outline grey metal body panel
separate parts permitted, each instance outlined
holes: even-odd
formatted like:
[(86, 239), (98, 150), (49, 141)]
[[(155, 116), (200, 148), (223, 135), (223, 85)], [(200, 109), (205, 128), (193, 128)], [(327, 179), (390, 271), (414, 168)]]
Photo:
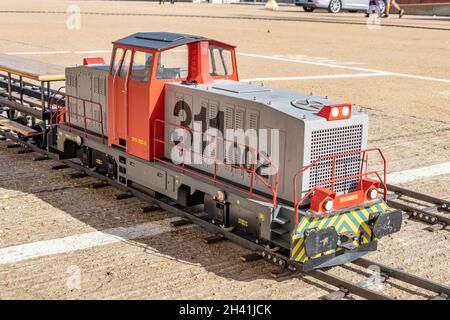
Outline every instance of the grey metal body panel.
[[(108, 68), (104, 66), (78, 66), (74, 67), (66, 68), (66, 94), (82, 99), (95, 102), (97, 103), (85, 102), (84, 105), (82, 100), (70, 98), (66, 98), (66, 106), (68, 106), (70, 114), (66, 114), (66, 123), (70, 120), (70, 124), (79, 128), (85, 129), (84, 107), (86, 111), (86, 117), (90, 118), (95, 120), (86, 119), (86, 129), (92, 133), (99, 135), (103, 134), (100, 122), (103, 119), (103, 132), (104, 136), (108, 135), (107, 115), (108, 91)], [(95, 103), (101, 104), (102, 116), (100, 113), (100, 106)]]
[[(189, 186), (191, 194), (198, 190), (206, 194), (215, 195), (217, 191), (225, 191), (227, 195), (227, 201), (230, 205), (230, 214), (235, 217), (245, 216), (249, 224), (252, 224), (258, 227), (259, 231), (258, 237), (262, 239), (270, 240), (270, 226), (272, 219), (272, 214), (273, 210), (272, 203), (264, 202), (253, 199), (246, 194), (225, 186), (212, 184), (207, 180), (194, 175), (185, 174), (178, 168), (159, 162), (153, 162), (144, 160), (126, 153), (125, 151), (109, 147), (94, 139), (88, 137), (83, 139), (83, 146), (102, 152), (113, 157), (118, 165), (126, 168), (126, 173), (118, 173), (117, 182), (125, 186), (134, 185), (138, 184), (141, 187), (145, 187), (148, 191), (152, 190), (178, 201), (178, 189), (182, 186)], [(78, 136), (83, 136), (82, 132), (68, 131), (58, 127), (58, 149), (63, 150), (65, 140), (76, 141)], [(120, 179), (122, 176), (125, 180)]]
[[(165, 135), (166, 141), (173, 140), (174, 126), (166, 125), (170, 123), (181, 124), (186, 115), (182, 113), (174, 116), (174, 105), (182, 99), (192, 110), (192, 119), (199, 114), (202, 107), (207, 108), (207, 126), (212, 118), (213, 120), (220, 110), (224, 113), (224, 128), (241, 129), (275, 129), (279, 129), (279, 187), (278, 194), (279, 198), (292, 202), (294, 198), (293, 191), (293, 177), (298, 170), (320, 157), (339, 152), (358, 151), (367, 146), (367, 135), (368, 119), (366, 114), (356, 110), (352, 110), (352, 116), (349, 120), (329, 121), (316, 114), (320, 108), (302, 107), (294, 107), (292, 101), (305, 101), (310, 104), (322, 106), (336, 104), (336, 102), (326, 98), (227, 80), (220, 80), (211, 85), (189, 85), (178, 83), (166, 83), (165, 98)], [(218, 175), (232, 182), (246, 186), (250, 185), (250, 174), (241, 170), (231, 168), (225, 165), (220, 165), (217, 169)], [(301, 178), (300, 190), (307, 191), (311, 185), (309, 172)], [(193, 165), (193, 167), (211, 174), (214, 170), (214, 166), (209, 164)], [(269, 189), (262, 183), (256, 179), (254, 185), (256, 190), (270, 194)], [(172, 146), (166, 144), (165, 157), (171, 158)], [(314, 173), (314, 181), (323, 177), (319, 174)], [(265, 180), (274, 186), (274, 177)], [(269, 146), (268, 154), (271, 159), (273, 155)], [(355, 164), (354, 170), (358, 170), (360, 166)], [(226, 152), (225, 147), (218, 155)], [(189, 127), (193, 129), (192, 120)], [(356, 140), (349, 143), (349, 139)]]
[[(160, 162), (147, 161), (130, 155), (121, 150), (111, 148), (95, 139), (86, 137), (80, 132), (84, 146), (100, 151), (114, 158), (118, 167), (117, 180), (120, 184), (142, 188), (149, 192), (156, 192), (179, 201), (181, 186), (188, 186), (192, 197), (197, 190), (204, 193), (209, 205), (213, 205), (213, 196), (219, 191), (226, 191), (230, 224), (246, 226), (257, 234), (257, 238), (273, 242), (289, 249), (290, 235), (294, 227), (293, 210), (293, 177), (298, 170), (322, 156), (353, 151), (358, 151), (367, 147), (368, 116), (357, 110), (352, 110), (352, 117), (346, 120), (328, 121), (317, 113), (322, 106), (337, 104), (330, 99), (232, 81), (222, 80), (210, 85), (191, 85), (179, 83), (167, 83), (165, 89), (165, 127), (164, 136), (166, 142), (173, 140), (173, 130), (190, 117), (192, 122), (186, 125), (193, 129), (193, 120), (202, 115), (202, 110), (207, 129), (216, 126), (219, 121), (217, 115), (222, 111), (223, 119), (223, 129), (278, 129), (280, 133), (278, 148), (280, 154), (278, 199), (285, 200), (286, 206), (281, 201), (275, 210), (270, 201), (261, 201), (245, 192), (237, 190), (233, 186), (220, 183), (214, 183), (205, 176), (182, 171), (180, 167)], [(250, 174), (242, 170), (219, 164), (216, 169), (219, 177), (247, 189), (250, 184)], [(331, 171), (331, 165), (328, 161), (320, 170), (308, 172), (301, 177), (298, 187), (304, 192), (310, 189), (314, 183), (322, 181), (327, 178)], [(338, 164), (338, 176), (355, 172), (359, 173), (359, 159), (346, 158)], [(77, 142), (76, 133), (58, 129), (58, 149), (63, 151), (66, 139)], [(211, 174), (215, 171), (212, 164), (190, 164), (195, 169)], [(268, 194), (268, 188), (255, 178), (253, 189)], [(346, 192), (351, 191), (352, 185), (344, 184), (337, 192)], [(177, 116), (173, 113), (175, 105), (186, 107)], [(171, 146), (166, 143), (165, 157), (171, 159)], [(274, 151), (269, 147), (266, 154), (271, 158)], [(266, 178), (267, 183), (274, 184), (273, 176)], [(222, 148), (219, 154), (227, 151)]]

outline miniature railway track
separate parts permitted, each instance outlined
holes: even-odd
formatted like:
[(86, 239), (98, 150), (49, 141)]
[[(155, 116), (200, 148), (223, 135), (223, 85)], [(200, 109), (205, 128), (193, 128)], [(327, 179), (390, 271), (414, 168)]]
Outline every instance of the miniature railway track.
[(450, 224), (450, 219), (448, 215), (450, 212), (450, 201), (448, 201), (397, 186), (391, 185), (387, 185), (388, 190), (393, 193), (389, 197), (388, 203), (391, 207), (400, 209), (408, 215), (408, 218), (421, 221), (431, 225), (426, 230), (433, 231), (441, 230)]
[[(115, 16), (133, 16), (156, 17), (192, 18), (220, 19), (243, 20), (253, 20), (272, 21), (314, 23), (340, 24), (349, 25), (367, 25), (367, 21), (353, 21), (346, 19), (340, 19), (336, 18), (328, 19), (324, 19), (300, 17), (289, 17), (251, 16), (246, 15), (234, 16), (204, 15), (193, 14), (191, 15), (183, 14), (143, 13), (109, 12), (96, 12), (82, 11), (81, 14), (86, 15)], [(0, 10), (0, 13), (29, 14), (62, 14), (67, 15), (67, 11), (39, 10)], [(383, 22), (383, 27), (418, 29), (444, 31), (450, 31), (450, 28), (412, 25), (401, 25)]]
[[(193, 223), (209, 231), (215, 235), (206, 239), (207, 243), (212, 243), (224, 240), (229, 240), (243, 247), (252, 251), (252, 253), (241, 258), (246, 262), (264, 259), (281, 267), (280, 271), (273, 273), (273, 277), (280, 278), (300, 274), (314, 278), (337, 288), (338, 290), (326, 295), (324, 299), (342, 299), (351, 294), (370, 300), (393, 300), (394, 298), (370, 288), (370, 279), (357, 283), (353, 283), (324, 270), (313, 270), (306, 273), (301, 271), (301, 265), (292, 261), (287, 257), (271, 250), (242, 236), (221, 228), (211, 223), (200, 214), (192, 213), (168, 200), (155, 198), (150, 195), (132, 188), (127, 188), (100, 174), (92, 171), (70, 160), (59, 160), (55, 154), (39, 148), (33, 144), (23, 141), (8, 130), (0, 129), (0, 140), (8, 139), (31, 152), (36, 152), (42, 154), (34, 159), (35, 161), (52, 160), (59, 162), (53, 168), (58, 169), (71, 168), (76, 169), (79, 173), (74, 174), (73, 178), (88, 176), (101, 180), (92, 188), (107, 186), (111, 186), (123, 192), (115, 196), (117, 200), (123, 199), (135, 196), (150, 203), (152, 205), (142, 208), (143, 212), (150, 212), (157, 208), (179, 216), (183, 218), (179, 223), (174, 223), (175, 226)], [(435, 293), (434, 299), (447, 299), (450, 295), (450, 287), (424, 278), (365, 259), (359, 258), (351, 263), (363, 267), (375, 266), (379, 268), (383, 281), (391, 277)], [(427, 200), (439, 200), (430, 202), (438, 203), (442, 200), (431, 197)], [(410, 192), (409, 196), (414, 195)]]

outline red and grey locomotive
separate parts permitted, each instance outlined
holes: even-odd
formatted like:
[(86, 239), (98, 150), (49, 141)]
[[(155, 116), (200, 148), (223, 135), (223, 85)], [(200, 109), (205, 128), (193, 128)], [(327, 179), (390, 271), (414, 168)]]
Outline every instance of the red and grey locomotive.
[[(376, 249), (378, 239), (401, 229), (401, 212), (386, 205), (386, 164), (380, 149), (367, 149), (368, 131), (368, 115), (348, 104), (340, 104), (328, 98), (282, 90), (238, 81), (235, 47), (203, 37), (160, 32), (156, 33), (137, 33), (114, 42), (111, 62), (108, 66), (100, 59), (85, 59), (84, 65), (65, 69), (65, 90), (46, 95), (48, 107), (41, 121), (23, 121), (23, 115), (32, 116), (24, 108), (14, 109), (27, 102), (1, 103), (7, 119), (38, 132), (28, 137), (42, 147), (59, 155), (60, 159), (78, 159), (83, 165), (114, 180), (125, 187), (158, 197), (170, 198), (181, 206), (202, 206), (202, 217), (208, 221), (289, 256), (306, 270), (345, 263)], [(371, 165), (381, 169), (380, 173), (369, 167), (369, 159)], [(20, 131), (18, 126), (11, 125), (12, 130)]]

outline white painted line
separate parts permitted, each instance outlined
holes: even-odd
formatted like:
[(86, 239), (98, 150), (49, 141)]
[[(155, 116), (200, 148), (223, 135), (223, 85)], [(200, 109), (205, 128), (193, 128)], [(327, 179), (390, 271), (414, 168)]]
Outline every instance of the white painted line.
[(289, 81), (304, 80), (325, 79), (329, 79), (352, 78), (367, 77), (386, 76), (390, 76), (392, 73), (383, 73), (368, 73), (346, 74), (323, 75), (311, 76), (307, 76), (285, 77), (271, 77), (261, 78), (241, 79), (240, 81), (248, 82), (253, 81)]
[[(238, 52), (237, 55), (258, 58), (266, 59), (289, 62), (304, 64), (315, 65), (325, 67), (358, 71), (367, 72), (371, 72), (379, 74), (410, 78), (429, 81), (434, 81), (439, 82), (450, 83), (450, 79), (437, 78), (433, 77), (409, 74), (405, 73), (399, 73), (365, 68), (346, 65), (342, 65), (324, 62), (316, 61), (311, 61), (299, 59), (285, 58), (277, 56), (271, 56), (255, 54), (250, 53)], [(47, 51), (25, 52), (10, 52), (4, 53), (10, 55), (40, 55), (63, 54), (80, 54), (103, 53), (110, 53), (112, 50), (89, 50), (85, 51)]]
[(69, 54), (73, 52), (71, 51), (34, 51), (32, 52), (7, 52), (4, 54), (9, 55), (45, 55), (62, 54)]
[(79, 54), (85, 54), (102, 53), (110, 53), (113, 51), (111, 50), (91, 50), (89, 51), (75, 51), (72, 53)]
[(412, 169), (399, 172), (395, 172), (387, 175), (387, 183), (392, 184), (398, 184), (410, 182), (422, 178), (427, 178), (445, 174), (450, 174), (450, 162), (443, 163), (414, 169)]
[(340, 65), (334, 64), (315, 61), (310, 61), (302, 60), (272, 56), (263, 55), (248, 53), (238, 52), (237, 55), (245, 56), (250, 57), (266, 59), (279, 61), (299, 63), (301, 64), (305, 64), (316, 65), (326, 67), (336, 68), (349, 70), (369, 72), (382, 72), (384, 73), (385, 71), (376, 70), (372, 69), (357, 67)]
[(315, 65), (333, 68), (350, 70), (366, 72), (370, 72), (388, 74), (401, 77), (413, 78), (422, 80), (442, 82), (446, 83), (450, 83), (450, 79), (446, 79), (430, 77), (426, 76), (415, 75), (403, 73), (398, 73), (379, 70), (351, 66), (345, 65), (339, 65), (335, 64), (312, 61), (308, 61), (300, 60), (285, 58), (274, 56), (270, 56), (240, 52), (236, 55), (258, 58), (289, 62), (304, 64)]
[(70, 252), (80, 250), (116, 243), (127, 240), (142, 238), (153, 236), (187, 227), (192, 227), (195, 225), (188, 225), (176, 228), (171, 226), (170, 222), (181, 219), (177, 217), (174, 217), (158, 221), (145, 223), (126, 228), (122, 227), (108, 229), (55, 239), (42, 241), (2, 248), (0, 248), (0, 265), (18, 262), (30, 259), (46, 256)]

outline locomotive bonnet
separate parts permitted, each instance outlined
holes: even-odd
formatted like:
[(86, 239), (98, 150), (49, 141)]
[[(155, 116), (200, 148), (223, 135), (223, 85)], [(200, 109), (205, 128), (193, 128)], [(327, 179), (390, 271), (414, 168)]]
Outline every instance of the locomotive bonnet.
[(235, 46), (199, 36), (161, 32), (140, 32), (114, 42), (111, 61), (108, 65), (100, 58), (86, 58), (82, 66), (65, 68), (65, 87), (52, 95), (41, 124), (45, 138), (35, 139), (42, 147), (58, 155), (59, 159), (75, 159), (84, 166), (113, 180), (125, 188), (177, 203), (181, 207), (194, 207), (197, 217), (246, 239), (262, 244), (269, 250), (287, 256), (305, 270), (346, 263), (376, 249), (379, 239), (400, 230), (402, 212), (387, 207), (386, 162), (381, 151), (376, 148), (368, 149), (368, 115), (350, 104), (337, 102), (329, 98), (278, 89), (239, 81)]

